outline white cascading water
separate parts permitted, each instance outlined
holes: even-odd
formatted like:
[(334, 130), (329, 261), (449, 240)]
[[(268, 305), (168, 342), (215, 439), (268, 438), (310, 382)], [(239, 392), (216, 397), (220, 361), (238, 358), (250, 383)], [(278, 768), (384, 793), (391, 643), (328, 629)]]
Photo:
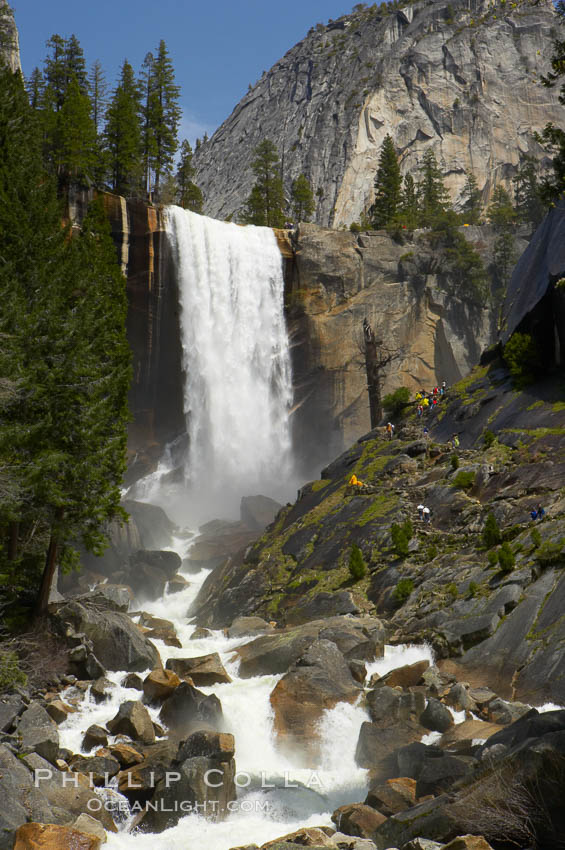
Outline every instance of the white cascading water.
[(189, 446), (185, 464), (185, 476), (189, 497), (189, 516), (197, 521), (213, 516), (238, 517), (241, 496), (262, 494), (286, 500), (290, 490), (285, 486), (292, 476), (289, 413), (293, 399), (289, 349), (284, 313), (284, 285), (281, 255), (272, 229), (221, 222), (174, 206), (166, 208), (166, 229), (173, 250), (178, 281), (184, 378), (184, 400)]

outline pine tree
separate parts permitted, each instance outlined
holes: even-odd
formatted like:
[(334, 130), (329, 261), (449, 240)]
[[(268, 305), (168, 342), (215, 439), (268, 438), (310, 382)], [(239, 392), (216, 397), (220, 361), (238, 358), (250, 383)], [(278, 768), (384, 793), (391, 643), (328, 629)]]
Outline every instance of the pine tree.
[(36, 66), (33, 70), (27, 82), (26, 89), (27, 87), (28, 96), (30, 104), (33, 110), (38, 110), (40, 107), (44, 82), (43, 77), (40, 70)]
[(61, 108), (65, 97), (67, 84), (66, 47), (65, 39), (55, 33), (47, 42), (46, 45), (51, 52), (47, 57), (44, 64), (44, 75), (45, 85), (51, 90), (54, 109), (57, 113)]
[(442, 175), (433, 151), (430, 147), (424, 155), (419, 169), (421, 176), (418, 186), (420, 203), (420, 224), (424, 227), (435, 227), (448, 212), (451, 208), (448, 192), (444, 184)]
[(192, 148), (188, 140), (184, 140), (181, 146), (179, 163), (176, 174), (176, 178), (178, 190), (177, 198), (179, 205), (196, 213), (202, 213), (203, 201), (202, 190), (191, 180), (195, 173), (195, 169), (192, 163), (193, 153)]
[(145, 55), (139, 82), (139, 89), (142, 106), (141, 110), (142, 120), (142, 156), (145, 192), (150, 192), (151, 169), (156, 151), (155, 141), (152, 124), (150, 119), (151, 111), (151, 101), (153, 86), (153, 77), (154, 59), (153, 54), (150, 52)]
[(73, 77), (68, 85), (65, 99), (57, 118), (57, 149), (58, 153), (57, 172), (61, 181), (65, 183), (70, 179), (82, 181), (91, 179), (96, 163), (96, 133), (94, 124), (91, 117), (91, 106), (88, 96), (81, 90), (78, 80)]
[(89, 84), (89, 93), (92, 110), (92, 119), (94, 123), (97, 134), (100, 134), (104, 115), (107, 107), (107, 97), (108, 87), (102, 65), (99, 60), (95, 60), (91, 68), (88, 84)]
[(293, 182), (291, 192), (291, 205), (293, 218), (295, 222), (306, 222), (310, 220), (315, 210), (315, 204), (313, 192), (310, 184), (304, 174), (300, 174), (298, 178)]
[(512, 269), (516, 259), (515, 252), (514, 226), (517, 218), (517, 214), (513, 207), (510, 195), (504, 187), (498, 186), (494, 192), (487, 213), (490, 221), (494, 228), (497, 235), (494, 244), (493, 256), (494, 260), (494, 270), (499, 290), (498, 294), (499, 298), (503, 297), (510, 278)]
[(375, 200), (369, 212), (373, 228), (378, 229), (387, 228), (395, 222), (400, 211), (402, 196), (401, 190), (402, 186), (402, 179), (398, 159), (391, 136), (387, 134), (382, 145), (379, 159), (379, 163), (375, 179)]
[(348, 567), (351, 578), (355, 581), (362, 579), (366, 574), (366, 567), (361, 550), (356, 544), (353, 544), (350, 551)]
[(462, 206), (462, 212), (465, 223), (476, 225), (479, 224), (481, 211), (481, 194), (475, 176), (471, 171), (466, 171), (466, 182), (463, 189), (462, 194), (465, 200)]
[(76, 80), (81, 93), (85, 95), (88, 94), (89, 86), (85, 60), (83, 50), (76, 36), (72, 34), (69, 39), (65, 41), (64, 57), (65, 67), (65, 89), (67, 89), (73, 79)]
[(285, 219), (284, 213), (285, 203), (283, 186), (280, 174), (278, 153), (274, 144), (271, 140), (265, 138), (254, 150), (255, 157), (252, 163), (252, 168), (256, 181), (244, 207), (242, 218), (244, 223), (272, 227), (284, 227)]
[(145, 116), (146, 146), (147, 156), (146, 167), (148, 176), (153, 171), (155, 190), (158, 196), (161, 176), (171, 170), (178, 145), (177, 133), (181, 115), (179, 103), (180, 88), (175, 84), (175, 73), (164, 40), (160, 40), (157, 56), (147, 61), (144, 80), (146, 89)]
[(74, 238), (61, 225), (62, 211), (57, 200), (55, 183), (42, 169), (40, 135), (19, 76), (6, 73), (0, 77), (0, 127), (10, 127), (10, 133), (0, 133), (0, 230), (3, 242), (0, 269), (0, 294), (4, 308), (0, 316), (0, 374), (17, 389), (4, 405), (0, 429), (0, 463), (14, 485), (9, 496), (0, 498), (0, 529), (11, 544), (0, 549), (3, 576), (15, 594), (36, 594), (41, 582), (38, 609), (43, 614), (55, 564), (69, 562), (70, 551), (79, 541), (92, 551), (103, 545), (103, 524), (119, 512), (119, 485), (124, 467), (127, 411), (126, 400), (130, 366), (125, 330), (125, 284), (118, 267), (108, 225), (98, 207), (86, 218), (82, 235)]
[(413, 230), (418, 227), (419, 213), (419, 204), (417, 188), (414, 179), (410, 173), (404, 176), (400, 208), (399, 221), (406, 226), (407, 230)]
[(143, 179), (142, 131), (141, 126), (139, 92), (132, 67), (126, 59), (122, 66), (119, 82), (113, 93), (106, 115), (106, 122), (103, 136), (112, 190), (119, 194), (127, 196), (135, 195), (141, 192)]
[(532, 224), (534, 228), (538, 226), (547, 212), (547, 207), (542, 198), (542, 188), (538, 179), (537, 164), (533, 157), (525, 155), (521, 160), (516, 174), (513, 179), (515, 202), (515, 209), (518, 220)]

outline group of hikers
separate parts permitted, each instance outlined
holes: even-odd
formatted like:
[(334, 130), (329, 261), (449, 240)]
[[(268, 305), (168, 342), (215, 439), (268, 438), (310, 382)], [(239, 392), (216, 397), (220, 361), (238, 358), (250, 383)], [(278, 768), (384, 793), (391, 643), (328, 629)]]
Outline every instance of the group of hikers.
[(423, 504), (421, 502), (417, 507), (418, 514), (418, 518), (426, 524), (431, 524), (431, 512), (429, 508)]
[(540, 502), (536, 507), (533, 507), (530, 513), (531, 519), (534, 521), (538, 519), (543, 519), (545, 515), (545, 511)]
[(446, 382), (444, 380), (441, 385), (434, 387), (430, 393), (428, 393), (423, 389), (416, 393), (415, 400), (418, 404), (417, 407), (417, 413), (418, 417), (422, 417), (424, 413), (434, 410), (446, 392), (447, 388)]

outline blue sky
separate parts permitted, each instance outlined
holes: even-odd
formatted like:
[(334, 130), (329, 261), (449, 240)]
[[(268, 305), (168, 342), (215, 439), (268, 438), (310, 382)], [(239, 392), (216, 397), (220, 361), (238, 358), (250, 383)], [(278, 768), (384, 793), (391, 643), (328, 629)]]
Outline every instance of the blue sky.
[(14, 9), (19, 32), (23, 71), (27, 76), (37, 64), (41, 67), (46, 54), (45, 42), (54, 32), (66, 38), (74, 32), (83, 47), (88, 65), (98, 58), (102, 62), (109, 83), (113, 86), (123, 59), (127, 58), (138, 71), (146, 53), (155, 50), (161, 38), (165, 40), (174, 64), (184, 114), (180, 135), (193, 141), (207, 131), (209, 136), (223, 121), (252, 84), (296, 43), (304, 37), (311, 26), (349, 12), (357, 0), (213, 0), (83, 0), (8, 0)]

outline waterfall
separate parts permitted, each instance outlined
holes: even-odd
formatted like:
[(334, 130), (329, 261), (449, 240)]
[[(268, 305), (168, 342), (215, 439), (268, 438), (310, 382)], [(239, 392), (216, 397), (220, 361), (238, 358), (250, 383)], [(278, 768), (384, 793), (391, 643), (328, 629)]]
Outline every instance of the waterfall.
[(202, 516), (237, 515), (241, 496), (260, 493), (286, 499), (289, 494), (280, 487), (291, 478), (291, 446), (289, 421), (292, 393), (289, 349), (283, 307), (284, 286), (281, 255), (273, 232), (270, 228), (244, 227), (208, 218), (174, 206), (166, 209), (166, 228), (174, 254), (179, 292), (184, 379), (184, 405), (189, 443), (185, 464), (185, 482), (198, 498), (198, 506)]

